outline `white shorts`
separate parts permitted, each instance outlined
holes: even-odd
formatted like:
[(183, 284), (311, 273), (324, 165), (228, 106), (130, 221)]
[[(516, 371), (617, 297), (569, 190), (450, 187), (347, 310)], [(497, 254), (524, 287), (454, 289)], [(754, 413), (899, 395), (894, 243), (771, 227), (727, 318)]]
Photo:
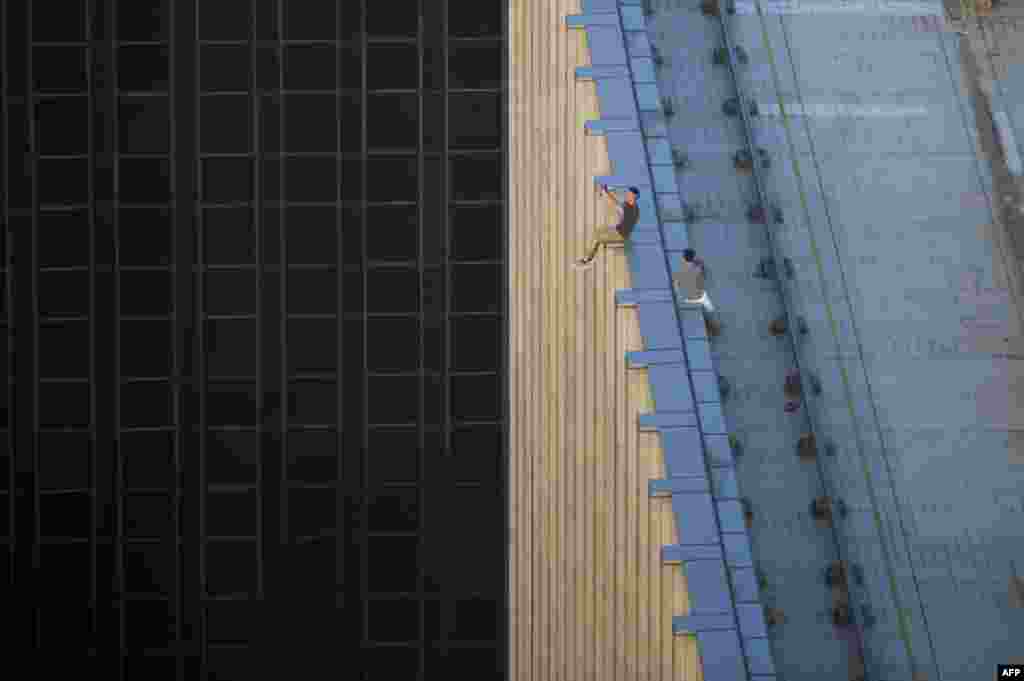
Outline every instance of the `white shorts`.
[(697, 299), (686, 299), (685, 302), (689, 304), (701, 304), (708, 315), (714, 313), (714, 307), (706, 291), (705, 291), (701, 297)]

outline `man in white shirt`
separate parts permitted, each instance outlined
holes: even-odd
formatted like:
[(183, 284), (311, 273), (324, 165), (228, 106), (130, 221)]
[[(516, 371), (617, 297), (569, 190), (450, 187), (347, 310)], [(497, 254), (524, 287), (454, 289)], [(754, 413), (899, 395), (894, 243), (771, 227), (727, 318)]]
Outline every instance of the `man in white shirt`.
[(710, 335), (717, 335), (721, 327), (713, 316), (715, 309), (705, 289), (705, 278), (706, 274), (704, 261), (696, 257), (695, 249), (684, 249), (682, 266), (680, 270), (673, 275), (673, 281), (684, 297), (684, 302), (692, 304), (699, 304), (703, 306)]

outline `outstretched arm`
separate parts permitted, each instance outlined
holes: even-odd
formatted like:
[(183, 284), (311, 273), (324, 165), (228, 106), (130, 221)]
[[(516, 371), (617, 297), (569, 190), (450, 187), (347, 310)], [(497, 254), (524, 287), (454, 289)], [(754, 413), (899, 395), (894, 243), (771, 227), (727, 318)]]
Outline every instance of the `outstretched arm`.
[(608, 189), (605, 185), (603, 189), (605, 196), (610, 203), (614, 208), (619, 208), (620, 202), (613, 191)]

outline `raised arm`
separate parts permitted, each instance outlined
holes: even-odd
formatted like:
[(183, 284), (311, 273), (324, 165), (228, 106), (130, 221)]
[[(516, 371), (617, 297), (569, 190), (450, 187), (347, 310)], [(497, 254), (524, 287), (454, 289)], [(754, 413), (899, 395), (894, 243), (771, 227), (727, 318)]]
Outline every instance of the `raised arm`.
[(614, 208), (618, 208), (621, 203), (618, 199), (613, 191), (608, 189), (605, 185), (603, 188), (604, 195)]

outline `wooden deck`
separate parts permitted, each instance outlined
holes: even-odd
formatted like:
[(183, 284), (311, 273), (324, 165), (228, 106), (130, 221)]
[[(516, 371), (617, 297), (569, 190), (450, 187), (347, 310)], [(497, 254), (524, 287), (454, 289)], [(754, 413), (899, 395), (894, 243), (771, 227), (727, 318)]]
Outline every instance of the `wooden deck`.
[(610, 174), (605, 138), (585, 136), (584, 121), (599, 117), (595, 85), (575, 82), (574, 69), (589, 63), (585, 32), (565, 29), (565, 16), (581, 12), (579, 0), (512, 0), (510, 11), (510, 200), (511, 463), (511, 681), (640, 680), (691, 681), (702, 677), (695, 638), (671, 635), (671, 617), (689, 611), (686, 583), (680, 567), (661, 564), (661, 546), (679, 542), (669, 500), (648, 498), (648, 480), (665, 476), (658, 434), (638, 431), (637, 415), (652, 408), (646, 370), (626, 370), (625, 352), (642, 348), (636, 309), (615, 307), (615, 290), (629, 287), (628, 265), (621, 249), (605, 252), (588, 272), (574, 272), (569, 263), (581, 254), (594, 227), (609, 220), (604, 201), (594, 189), (593, 176)]

